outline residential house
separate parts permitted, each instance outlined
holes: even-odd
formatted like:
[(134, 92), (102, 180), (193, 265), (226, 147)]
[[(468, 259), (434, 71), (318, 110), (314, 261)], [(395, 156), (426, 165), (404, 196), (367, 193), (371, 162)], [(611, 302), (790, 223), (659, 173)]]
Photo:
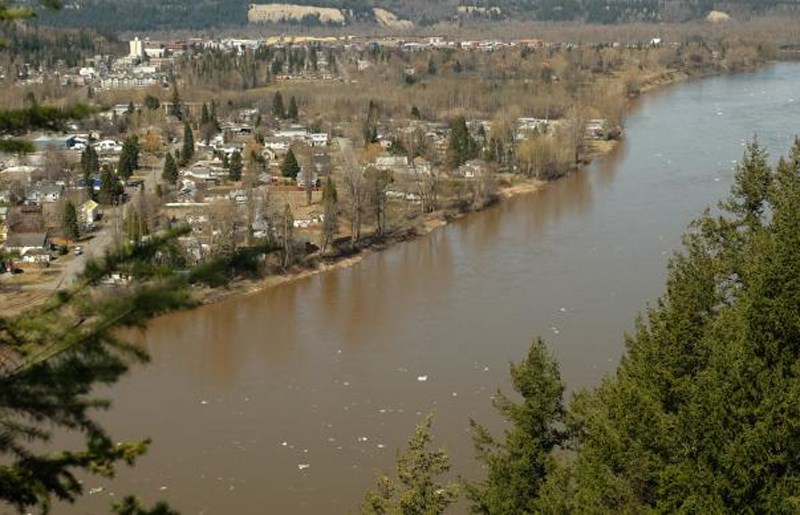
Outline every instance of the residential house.
[[(46, 232), (30, 232), (32, 233), (9, 231), (5, 245), (6, 250), (11, 253), (15, 253), (24, 259), (25, 256), (30, 253), (31, 257), (36, 256), (40, 256), (33, 258), (36, 262), (45, 260), (41, 255), (40, 251), (48, 252), (50, 247), (48, 236)], [(45, 261), (50, 261), (47, 257)]]
[(452, 175), (468, 179), (473, 179), (482, 176), (486, 169), (486, 164), (480, 160), (471, 160), (452, 172)]
[(95, 143), (94, 147), (98, 152), (121, 153), (123, 146), (122, 144), (112, 139), (106, 139)]
[(274, 137), (265, 139), (264, 144), (265, 149), (268, 149), (274, 153), (274, 157), (272, 158), (284, 155), (289, 151), (291, 140), (287, 138)]
[(280, 138), (287, 139), (291, 141), (303, 141), (307, 139), (309, 134), (307, 129), (303, 127), (297, 126), (292, 126), (292, 127), (275, 132), (274, 135), (275, 138)]
[(329, 141), (329, 137), (327, 133), (312, 133), (309, 140), (311, 147), (324, 147), (328, 145)]
[(409, 161), (407, 156), (393, 156), (381, 156), (375, 159), (374, 164), (376, 168), (389, 171), (398, 176), (409, 174)]
[(81, 223), (87, 226), (91, 226), (98, 220), (99, 214), (99, 204), (93, 200), (90, 199), (85, 202), (79, 207), (79, 219)]
[(53, 203), (58, 201), (61, 197), (63, 193), (63, 186), (55, 184), (41, 184), (30, 187), (26, 193), (26, 203), (33, 205), (39, 205), (45, 203)]

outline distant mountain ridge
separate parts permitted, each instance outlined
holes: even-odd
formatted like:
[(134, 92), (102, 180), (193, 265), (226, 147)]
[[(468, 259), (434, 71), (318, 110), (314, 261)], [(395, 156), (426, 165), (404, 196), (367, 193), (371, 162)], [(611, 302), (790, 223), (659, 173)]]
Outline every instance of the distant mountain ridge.
[[(239, 26), (253, 22), (282, 23), (310, 26), (321, 25), (343, 26), (358, 23), (386, 24), (387, 19), (402, 22), (398, 27), (424, 26), (460, 19), (546, 21), (580, 21), (588, 23), (607, 23), (673, 21), (684, 21), (703, 18), (712, 10), (728, 12), (737, 17), (799, 9), (800, 0), (499, 0), (283, 0), (279, 2), (251, 0), (66, 0), (65, 9), (57, 13), (41, 13), (44, 23), (119, 31), (127, 30), (188, 29)], [(288, 5), (288, 12), (302, 13), (296, 16), (273, 15), (274, 8), (251, 7), (278, 3)], [(254, 17), (252, 13), (261, 11), (268, 14)]]

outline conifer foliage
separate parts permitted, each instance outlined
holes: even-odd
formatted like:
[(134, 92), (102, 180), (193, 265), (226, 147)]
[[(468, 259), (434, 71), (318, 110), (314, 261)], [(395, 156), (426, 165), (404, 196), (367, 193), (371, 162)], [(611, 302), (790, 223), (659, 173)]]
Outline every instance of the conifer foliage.
[[(118, 463), (132, 464), (147, 448), (149, 440), (117, 443), (94, 418), (97, 412), (109, 408), (109, 402), (96, 396), (97, 386), (114, 384), (133, 364), (147, 361), (147, 356), (140, 347), (130, 345), (119, 338), (119, 329), (140, 327), (154, 315), (191, 305), (183, 278), (158, 272), (146, 262), (158, 252), (164, 250), (168, 241), (177, 237), (176, 233), (110, 255), (102, 261), (90, 261), (74, 287), (62, 291), (44, 306), (14, 317), (0, 316), (0, 434), (0, 500), (20, 511), (34, 509), (48, 511), (53, 499), (72, 501), (84, 492), (79, 475), (92, 474), (111, 478)], [(94, 287), (116, 270), (126, 270), (143, 281), (138, 286), (112, 296), (100, 296)], [(83, 446), (67, 451), (47, 450), (47, 442), (54, 431), (71, 433), (82, 438)]]
[[(476, 449), (486, 474), (482, 480), (464, 484), (473, 513), (797, 513), (800, 476), (800, 288), (800, 143), (796, 143), (789, 156), (771, 168), (765, 149), (755, 141), (749, 145), (736, 172), (731, 194), (714, 216), (708, 210), (690, 226), (681, 249), (670, 262), (665, 294), (638, 322), (633, 333), (625, 339), (626, 352), (616, 372), (594, 390), (577, 392), (567, 410), (562, 406), (563, 388), (556, 363), (539, 340), (533, 344), (526, 359), (510, 368), (516, 400), (499, 393), (494, 404), (508, 426), (501, 439), (473, 421)], [(432, 513), (439, 509), (436, 500), (427, 499), (419, 511), (391, 510), (394, 505), (382, 503), (396, 494), (395, 483), (384, 479), (367, 498), (370, 513)]]
[(117, 171), (118, 175), (124, 179), (128, 179), (139, 167), (139, 159), (140, 147), (138, 137), (134, 135), (127, 138), (123, 144), (123, 147), (120, 156)]
[(399, 455), (397, 462), (397, 479), (383, 475), (378, 477), (375, 488), (367, 493), (362, 509), (362, 513), (379, 515), (388, 514), (427, 514), (434, 515), (443, 513), (458, 497), (459, 486), (454, 483), (442, 484), (437, 482), (438, 476), (446, 473), (450, 468), (449, 459), (443, 449), (431, 450), (433, 416), (429, 415), (417, 427), (415, 432), (409, 440), (407, 450)]
[(179, 171), (175, 160), (170, 152), (167, 152), (163, 169), (162, 174), (162, 179), (169, 184), (174, 185), (176, 184), (179, 177)]

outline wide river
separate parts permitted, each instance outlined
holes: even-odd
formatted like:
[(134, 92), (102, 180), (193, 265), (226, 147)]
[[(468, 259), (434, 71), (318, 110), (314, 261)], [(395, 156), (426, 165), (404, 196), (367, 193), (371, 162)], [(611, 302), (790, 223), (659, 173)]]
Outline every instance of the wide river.
[(435, 442), (449, 449), (455, 473), (471, 477), (478, 473), (468, 429), (470, 417), (499, 428), (490, 400), (497, 387), (507, 389), (508, 362), (522, 358), (532, 337), (543, 336), (561, 363), (562, 374), (570, 389), (593, 386), (614, 369), (623, 350), (623, 334), (632, 328), (637, 314), (661, 294), (669, 254), (678, 248), (680, 235), (692, 218), (727, 195), (734, 163), (742, 155), (744, 142), (757, 134), (775, 156), (787, 150), (800, 126), (800, 65), (780, 64), (755, 73), (720, 77), (682, 84), (645, 96), (626, 119), (627, 140), (611, 155), (536, 194), (518, 197), (417, 240), (368, 257), (357, 265), (288, 284), (261, 293), (157, 320), (145, 335), (154, 362), (135, 371), (110, 392), (115, 407), (103, 418), (114, 435), (123, 438), (153, 437), (153, 447), (134, 469), (123, 469), (110, 484), (93, 478), (85, 486), (106, 488), (71, 507), (57, 506), (56, 513), (104, 513), (112, 499), (132, 492), (149, 501), (164, 499), (184, 513), (343, 513), (354, 512), (378, 470), (392, 471), (395, 455), (424, 414), (435, 412)]

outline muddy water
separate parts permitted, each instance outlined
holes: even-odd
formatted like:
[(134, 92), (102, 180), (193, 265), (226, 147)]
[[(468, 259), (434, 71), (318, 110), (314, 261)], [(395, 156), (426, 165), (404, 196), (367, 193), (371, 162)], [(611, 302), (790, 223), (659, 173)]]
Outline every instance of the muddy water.
[(752, 74), (718, 78), (680, 85), (646, 97), (627, 121), (627, 141), (611, 156), (539, 193), (517, 198), (424, 238), (369, 257), (360, 264), (219, 305), (160, 319), (145, 337), (154, 363), (132, 374), (112, 392), (116, 407), (104, 418), (115, 435), (134, 438), (149, 435), (155, 439), (151, 451), (135, 469), (123, 470), (113, 483), (91, 480), (86, 487), (105, 486), (106, 490), (56, 512), (93, 513), (104, 511), (112, 496), (135, 492), (148, 500), (165, 499), (185, 513), (340, 513), (354, 510), (377, 470), (390, 470), (396, 451), (424, 413), (436, 412), (436, 441), (448, 447), (458, 473), (470, 475), (477, 473), (467, 429), (470, 416), (497, 425), (489, 400), (496, 387), (506, 387), (508, 361), (520, 359), (532, 337), (543, 335), (559, 359), (570, 389), (594, 385), (613, 368), (621, 354), (623, 333), (632, 327), (636, 313), (660, 294), (666, 262), (686, 224), (707, 205), (718, 201), (730, 187), (732, 162), (741, 156), (743, 142), (756, 133), (775, 153), (787, 149), (800, 117), (800, 65), (781, 65)]

